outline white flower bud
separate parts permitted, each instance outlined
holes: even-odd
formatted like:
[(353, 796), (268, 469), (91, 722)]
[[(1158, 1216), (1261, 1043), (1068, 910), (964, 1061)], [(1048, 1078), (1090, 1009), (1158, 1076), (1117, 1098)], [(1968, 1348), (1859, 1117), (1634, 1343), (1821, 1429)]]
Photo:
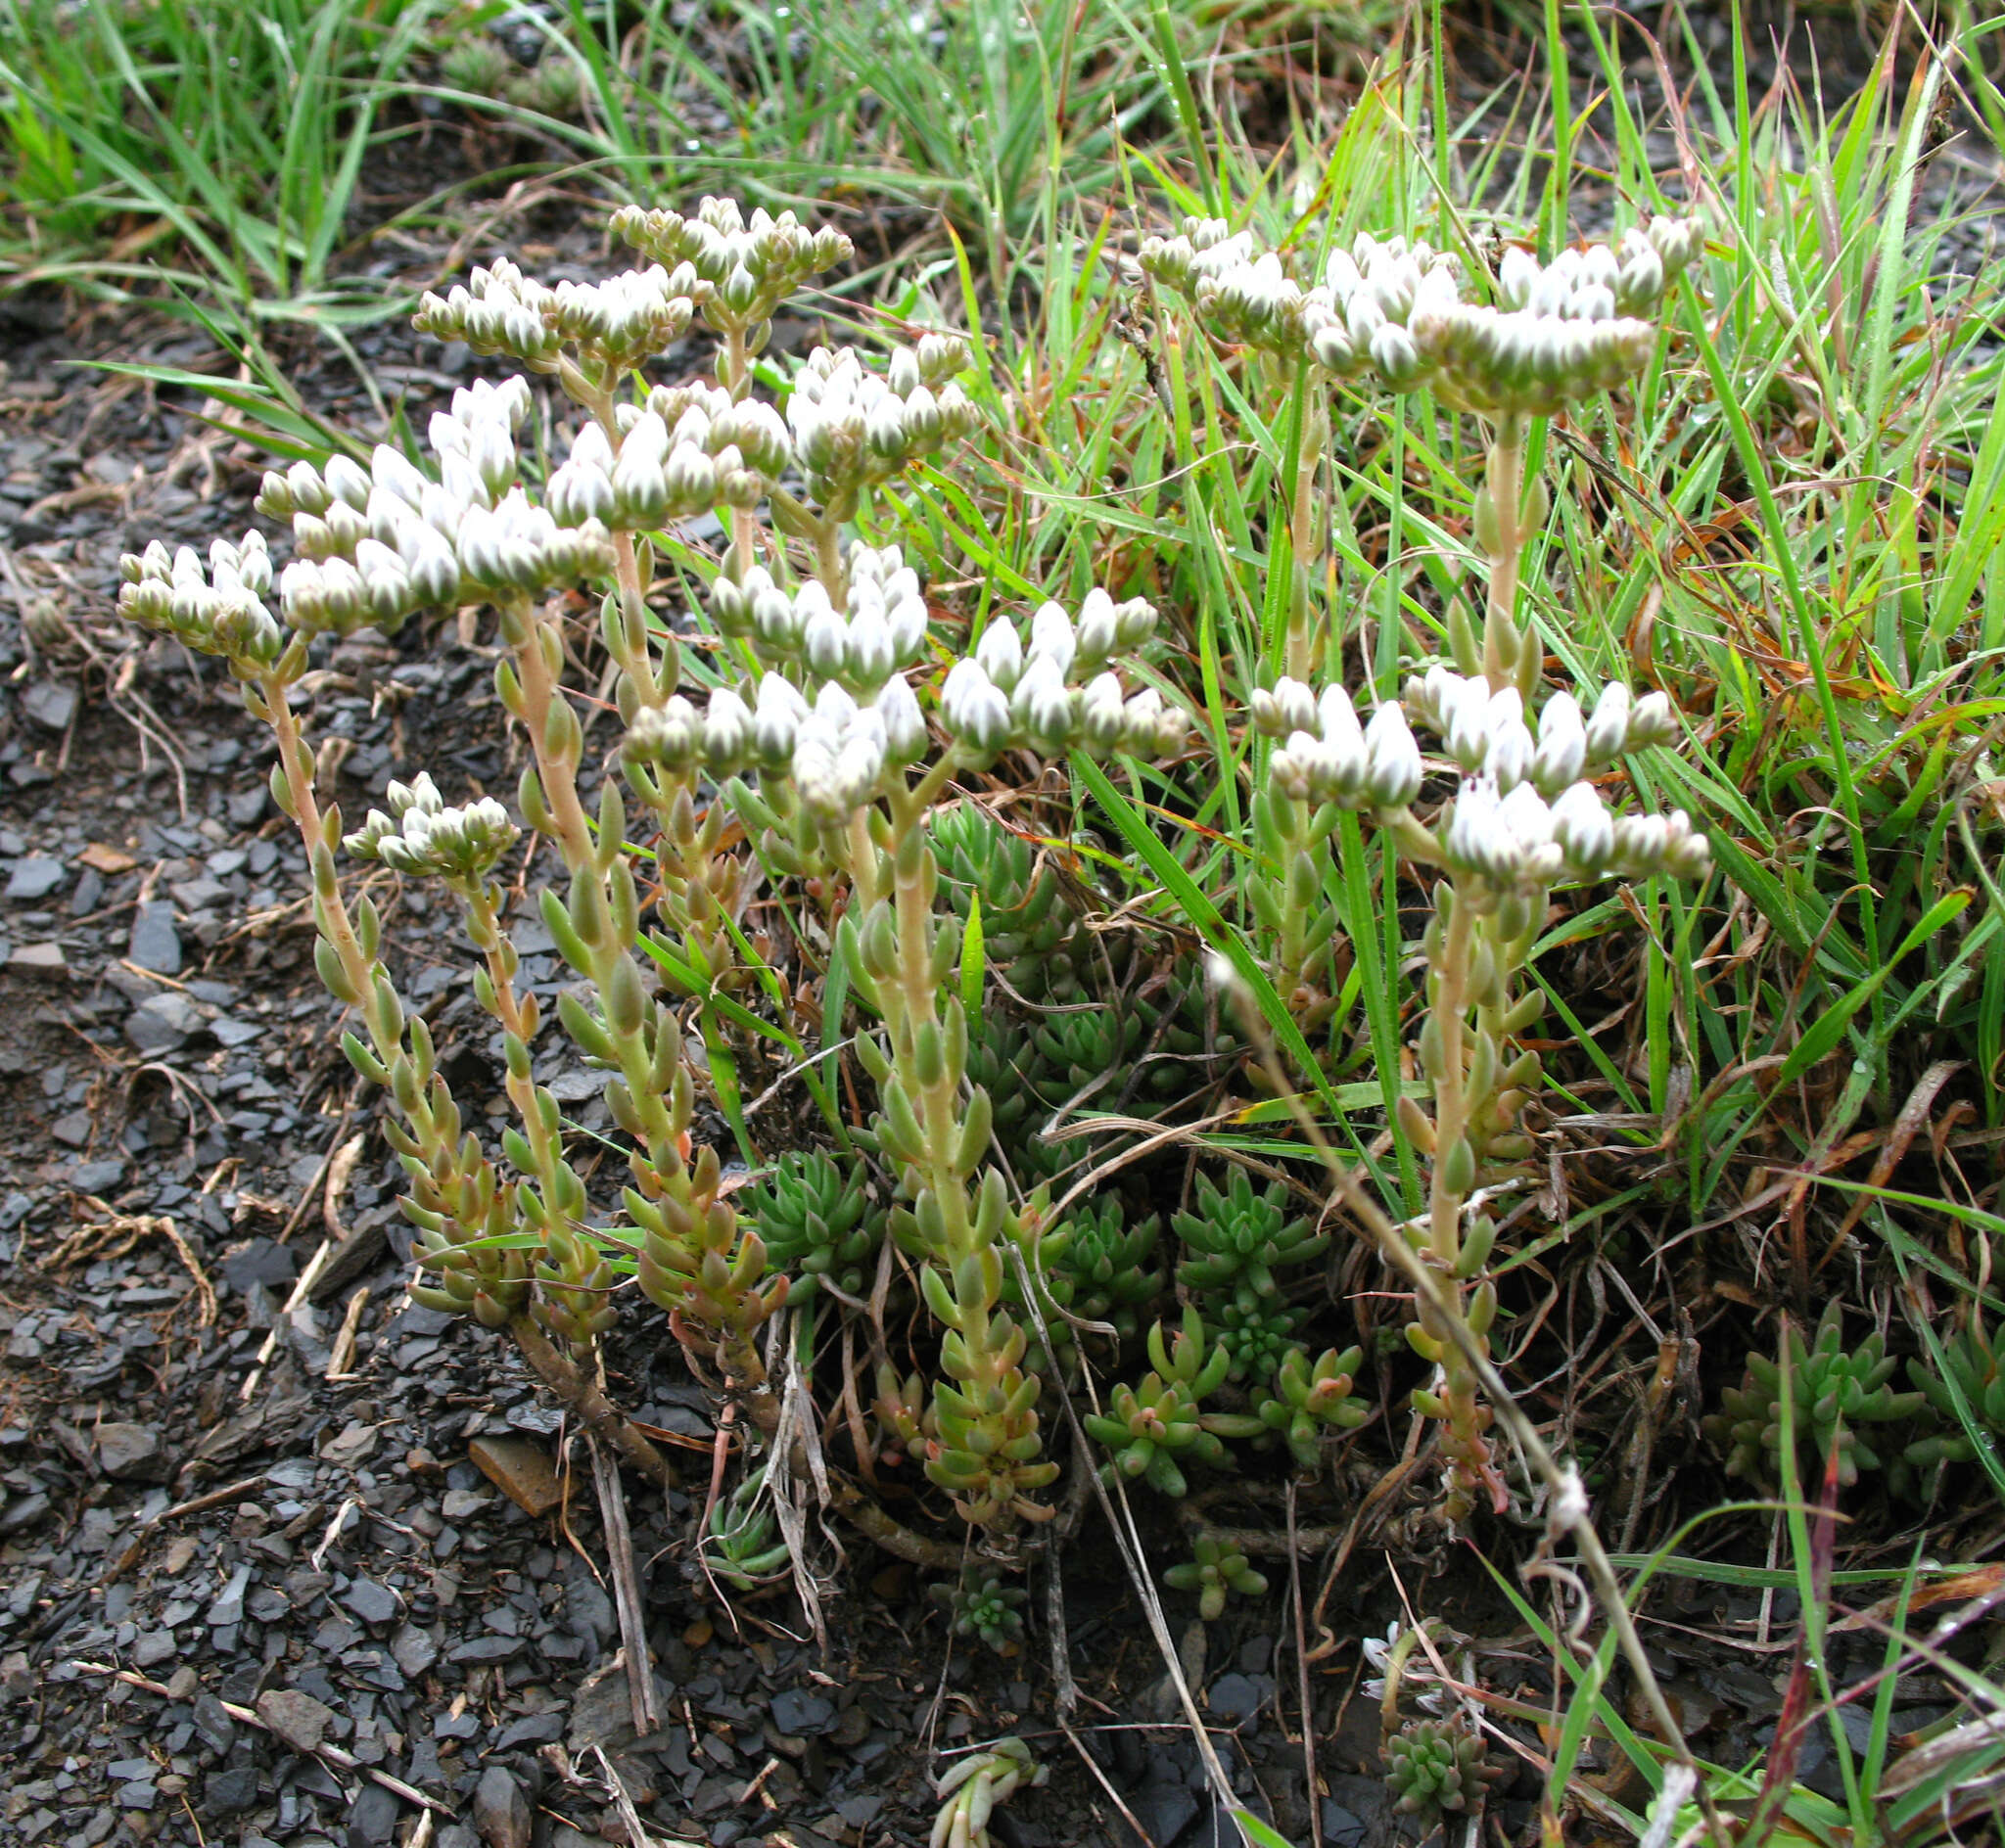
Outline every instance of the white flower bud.
[(1072, 620), (1058, 603), (1049, 600), (1034, 613), (1031, 624), (1031, 656), (1050, 660), (1062, 680), (1069, 675), (1079, 645)]
[(372, 484), (370, 477), (353, 459), (344, 453), (331, 457), (324, 473), (325, 485), (335, 498), (357, 510), (366, 507)]
[(1668, 824), (1661, 814), (1647, 813), (1624, 815), (1615, 824), (1615, 859), (1627, 869), (1640, 875), (1660, 871), (1669, 835)]
[(1256, 689), (1251, 696), (1251, 715), (1257, 729), (1267, 736), (1283, 737), (1294, 730), (1307, 731), (1318, 723), (1315, 696), (1304, 683), (1284, 675), (1272, 690)]
[(1613, 825), (1600, 795), (1592, 784), (1582, 781), (1568, 786), (1551, 806), (1552, 837), (1562, 850), (1569, 865), (1577, 872), (1590, 877), (1601, 873), (1612, 855), (1614, 842)]
[(1382, 808), (1396, 808), (1409, 805), (1419, 790), (1424, 773), (1420, 752), (1397, 701), (1385, 701), (1377, 707), (1366, 728), (1364, 740), (1366, 753), (1365, 790), (1374, 804)]
[(1631, 709), (1631, 698), (1628, 688), (1619, 681), (1611, 681), (1604, 689), (1586, 725), (1585, 750), (1589, 762), (1598, 765), (1610, 762), (1625, 749)]
[(1049, 655), (1034, 654), (1017, 681), (1009, 701), (1013, 719), (1043, 748), (1055, 751), (1064, 747), (1072, 727), (1072, 698), (1059, 669)]
[(875, 707), (882, 719), (887, 760), (900, 765), (913, 762), (925, 755), (928, 743), (928, 733), (924, 716), (914, 693), (904, 677), (894, 676), (885, 683), (876, 696)]
[(892, 637), (878, 607), (867, 603), (853, 615), (848, 625), (846, 652), (848, 674), (862, 686), (877, 687), (890, 677), (896, 666)]
[(962, 659), (950, 671), (942, 690), (942, 715), (947, 725), (959, 741), (977, 752), (992, 753), (1001, 750), (1008, 740), (1011, 716), (1006, 697), (991, 681), (979, 663)]
[(1014, 626), (1004, 618), (998, 616), (991, 619), (975, 650), (974, 658), (993, 684), (1006, 693), (1014, 688), (1023, 670), (1023, 651)]
[(1507, 794), (1521, 786), (1527, 787), (1525, 780), (1531, 769), (1534, 752), (1532, 736), (1519, 718), (1511, 717), (1492, 728), (1483, 766), (1494, 779), (1500, 791)]
[(1119, 679), (1112, 671), (1104, 671), (1096, 676), (1084, 689), (1080, 709), (1080, 722), (1088, 738), (1101, 749), (1110, 749), (1120, 745), (1125, 727), (1126, 715)]
[(1447, 755), (1466, 772), (1473, 773), (1480, 769), (1486, 760), (1490, 739), (1490, 710), (1487, 690), (1480, 679), (1463, 680), (1451, 693), (1453, 703), (1441, 714), (1443, 742)]
[(703, 749), (705, 761), (714, 772), (721, 773), (735, 768), (745, 761), (752, 746), (754, 726), (753, 716), (736, 693), (726, 687), (712, 692), (703, 724)]
[[(844, 671), (848, 663), (848, 637), (845, 624), (824, 596), (817, 604), (810, 605), (810, 612), (803, 626), (802, 645), (809, 664), (816, 674), (823, 677), (832, 677)], [(805, 590), (800, 602), (808, 604)]]
[(1539, 740), (1530, 770), (1531, 779), (1541, 792), (1551, 797), (1579, 779), (1586, 761), (1585, 729), (1578, 704), (1570, 693), (1562, 691), (1550, 698), (1540, 716)]
[(759, 681), (753, 723), (753, 745), (760, 762), (774, 769), (783, 766), (793, 755), (799, 726), (810, 709), (800, 692), (780, 674), (769, 672)]
[(1111, 598), (1103, 588), (1096, 586), (1089, 590), (1082, 603), (1076, 627), (1079, 660), (1083, 669), (1104, 662), (1119, 644), (1119, 620)]

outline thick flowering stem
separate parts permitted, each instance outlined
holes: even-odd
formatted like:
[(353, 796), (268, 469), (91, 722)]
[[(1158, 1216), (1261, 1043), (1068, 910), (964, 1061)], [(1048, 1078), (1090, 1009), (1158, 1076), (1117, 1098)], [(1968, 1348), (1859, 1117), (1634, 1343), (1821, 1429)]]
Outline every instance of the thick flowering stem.
[(1038, 1377), (1021, 1366), (1028, 1341), (1002, 1306), (1003, 1253), (1013, 1231), (999, 1174), (989, 1171), (974, 1184), (990, 1142), (990, 1099), (978, 1086), (963, 1100), (968, 1027), (959, 998), (938, 999), (958, 956), (959, 926), (933, 909), (938, 873), (924, 824), (927, 811), (947, 780), (952, 762), (942, 760), (915, 785), (891, 789), (884, 808), (856, 810), (841, 840), (856, 898), (858, 956), (885, 1024), (885, 1043), (864, 1053), (886, 1105), (878, 1136), (911, 1205), (901, 1215), (902, 1234), (927, 1261), (922, 1276), (927, 1302), (946, 1326), (940, 1364), (949, 1378), (935, 1383), (925, 1442), (927, 1473), (951, 1493), (969, 1523), (1001, 1530), (1049, 1515), (1030, 1494), (1053, 1478), (1055, 1465), (1039, 1462)]
[[(1535, 477), (1526, 483), (1524, 465), (1530, 418), (1515, 410), (1500, 416), (1487, 456), (1484, 485), (1478, 490), (1475, 526), (1477, 540), (1489, 560), (1485, 622), (1481, 647), (1481, 671), (1493, 692), (1514, 685), (1527, 702), (1537, 689), (1541, 657), (1529, 620), (1521, 628), (1516, 616), (1522, 553), (1534, 528), (1542, 522), (1549, 499), (1543, 483)], [(1466, 640), (1454, 649), (1463, 671), (1475, 670), (1462, 656), (1467, 652)]]
[(524, 772), (518, 799), (529, 825), (553, 839), (574, 876), (596, 856), (590, 827), (578, 795), (577, 776), (583, 753), (583, 731), (561, 685), (562, 638), (555, 624), (521, 596), (498, 604), (502, 638), (510, 650), (510, 661), (497, 669), (496, 684), (503, 705), (525, 725), (536, 760), (536, 770)]

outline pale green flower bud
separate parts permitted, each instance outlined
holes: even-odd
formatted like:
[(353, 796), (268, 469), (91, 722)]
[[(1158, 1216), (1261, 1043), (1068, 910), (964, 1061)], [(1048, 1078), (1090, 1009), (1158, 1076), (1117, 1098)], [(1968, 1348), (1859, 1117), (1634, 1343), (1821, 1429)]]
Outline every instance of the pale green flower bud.
[(1573, 871), (1588, 877), (1597, 876), (1608, 865), (1614, 849), (1613, 823), (1595, 786), (1584, 781), (1570, 784), (1552, 805), (1552, 834)]
[(1000, 751), (1008, 741), (1011, 716), (1007, 700), (975, 661), (961, 660), (950, 670), (941, 695), (942, 716), (948, 729), (965, 746), (984, 755)]
[(990, 622), (977, 645), (974, 658), (994, 685), (1006, 693), (1015, 687), (1023, 670), (1023, 650), (1014, 626), (1005, 619), (999, 617)]
[(366, 507), (372, 485), (371, 476), (347, 454), (335, 454), (329, 461), (324, 472), (325, 485), (335, 498), (358, 511)]
[(1611, 762), (1626, 749), (1632, 706), (1628, 688), (1620, 682), (1610, 682), (1604, 689), (1586, 725), (1584, 745), (1588, 762), (1598, 765)]
[(686, 773), (702, 762), (706, 722), (686, 698), (676, 694), (659, 707), (643, 707), (636, 715), (623, 742), (622, 753), (628, 760), (658, 764), (676, 773)]
[(1273, 689), (1255, 689), (1250, 700), (1251, 717), (1257, 730), (1268, 737), (1282, 738), (1295, 731), (1310, 732), (1318, 723), (1316, 700), (1310, 689), (1298, 680), (1283, 676)]
[(1552, 798), (1580, 778), (1587, 760), (1585, 727), (1577, 702), (1570, 693), (1562, 691), (1549, 698), (1540, 718), (1538, 746), (1528, 774), (1540, 792)]
[(929, 741), (924, 716), (910, 687), (903, 677), (894, 676), (885, 683), (876, 696), (875, 705), (883, 723), (887, 761), (899, 766), (916, 762), (925, 754)]
[(1382, 808), (1398, 808), (1410, 804), (1419, 791), (1424, 773), (1420, 752), (1397, 702), (1387, 701), (1377, 706), (1364, 731), (1366, 758), (1365, 792), (1374, 804)]
[(1673, 743), (1678, 735), (1677, 722), (1667, 696), (1662, 691), (1652, 691), (1637, 702), (1629, 717), (1624, 748), (1629, 752), (1652, 746)]

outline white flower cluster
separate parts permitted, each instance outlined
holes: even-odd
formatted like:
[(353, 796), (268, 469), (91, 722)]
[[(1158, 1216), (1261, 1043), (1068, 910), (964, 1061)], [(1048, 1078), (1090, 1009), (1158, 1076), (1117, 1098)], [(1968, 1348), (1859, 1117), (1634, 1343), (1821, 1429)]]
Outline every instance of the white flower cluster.
[(473, 269), (468, 285), (454, 285), (444, 297), (427, 291), (413, 319), (413, 327), (442, 341), (459, 340), (481, 354), (507, 353), (539, 373), (557, 371), (562, 347), (568, 342), (590, 348), (605, 364), (628, 369), (664, 350), (688, 331), (698, 300), (709, 295), (711, 286), (686, 262), (671, 270), (658, 263), (643, 271), (629, 271), (596, 283), (560, 282), (553, 288), (526, 276), (516, 264), (505, 260)]
[(256, 506), (270, 516), (292, 518), (297, 556), (280, 577), (281, 607), (288, 621), (303, 630), (347, 632), (367, 624), (391, 633), (413, 611), (504, 590), (534, 590), (609, 568), (609, 534), (596, 521), (567, 531), (512, 483), (517, 469), (513, 431), (531, 402), (527, 382), (518, 375), (497, 388), (483, 384), (455, 393), (450, 412), (434, 414), (428, 435), (441, 462), (442, 480), (434, 484), (396, 449), (378, 444), (367, 471), (346, 456), (335, 456), (323, 474), (304, 463), (265, 476)]
[(1541, 709), (1535, 744), (1525, 718), (1522, 700), (1514, 686), (1493, 692), (1481, 676), (1464, 676), (1439, 664), (1422, 676), (1409, 678), (1403, 700), (1412, 720), (1432, 730), (1443, 740), (1445, 753), (1468, 775), (1492, 775), (1502, 793), (1528, 779), (1544, 796), (1554, 796), (1585, 774), (1597, 774), (1629, 752), (1674, 740), (1678, 726), (1667, 696), (1655, 690), (1635, 701), (1622, 682), (1609, 682), (1586, 719), (1571, 692), (1555, 692)]
[(611, 228), (630, 246), (665, 262), (685, 265), (709, 287), (704, 318), (718, 331), (746, 330), (767, 319), (778, 302), (808, 280), (851, 259), (855, 249), (846, 235), (827, 227), (811, 232), (787, 209), (775, 217), (757, 208), (746, 221), (736, 201), (706, 196), (694, 216), (629, 206), (612, 215)]
[[(647, 408), (622, 405), (618, 420), (621, 433), (617, 450), (600, 423), (588, 421), (574, 438), (570, 457), (551, 477), (545, 497), (553, 518), (561, 527), (579, 527), (593, 519), (618, 530), (647, 530), (671, 520), (708, 513), (721, 504), (749, 510), (766, 493), (766, 477), (785, 464), (785, 433), (771, 407), (755, 401), (733, 406), (723, 391), (712, 388), (707, 394), (722, 402), (676, 404), (676, 394), (655, 392)], [(747, 457), (748, 446), (761, 458), (757, 464)]]
[(1254, 254), (1247, 233), (1229, 235), (1223, 220), (1190, 219), (1177, 237), (1146, 239), (1138, 261), (1142, 270), (1187, 295), (1220, 337), (1292, 356), (1307, 353), (1339, 378), (1371, 374), (1395, 391), (1429, 384), (1466, 408), (1488, 414), (1544, 414), (1629, 378), (1646, 363), (1656, 334), (1650, 320), (1670, 282), (1697, 255), (1703, 238), (1698, 219), (1661, 219), (1625, 233), (1618, 246), (1566, 251), (1543, 268), (1527, 252), (1511, 248), (1502, 259), (1497, 307), (1467, 301), (1456, 260), (1423, 241), (1363, 236), (1329, 256), (1321, 282), (1306, 289), (1288, 276), (1276, 253)]
[(661, 766), (685, 777), (699, 770), (719, 779), (755, 765), (767, 772), (790, 775), (806, 808), (820, 820), (835, 825), (883, 792), (887, 776), (925, 755), (929, 733), (916, 698), (904, 678), (893, 676), (861, 701), (834, 680), (820, 685), (812, 700), (782, 674), (769, 671), (759, 680), (752, 706), (729, 688), (714, 691), (702, 715), (681, 695), (637, 714), (622, 747), (629, 759)]
[(498, 800), (484, 797), (462, 807), (447, 808), (428, 772), (420, 771), (409, 785), (393, 780), (386, 790), (390, 812), (371, 808), (363, 828), (345, 837), (344, 845), (355, 857), (374, 860), (411, 876), (437, 875), (461, 881), (485, 878), (519, 837), (521, 832)]
[(1560, 317), (1604, 320), (1622, 315), (1645, 315), (1655, 312), (1668, 286), (1698, 255), (1702, 245), (1702, 226), (1698, 218), (1656, 218), (1646, 227), (1630, 227), (1616, 244), (1565, 249), (1549, 264), (1541, 266), (1530, 253), (1518, 247), (1506, 248), (1499, 264), (1499, 300), (1505, 308)]
[(1501, 794), (1495, 777), (1486, 773), (1464, 781), (1439, 838), (1443, 858), (1452, 869), (1480, 876), (1497, 888), (1538, 892), (1563, 875), (1587, 880), (1607, 876), (1643, 877), (1658, 874), (1684, 878), (1701, 877), (1710, 865), (1710, 846), (1682, 812), (1610, 816), (1596, 786), (1583, 780), (1569, 785), (1550, 802), (1527, 780)]
[(785, 416), (812, 495), (825, 507), (838, 504), (861, 486), (885, 482), (910, 462), (973, 432), (978, 420), (975, 408), (952, 375), (968, 363), (965, 344), (943, 336), (927, 336), (916, 349), (902, 348), (892, 353), (886, 377), (866, 370), (856, 349), (816, 347), (794, 379)]
[(737, 583), (721, 577), (713, 585), (710, 606), (723, 634), (755, 639), (763, 658), (803, 661), (817, 679), (837, 681), (864, 698), (920, 659), (926, 641), (928, 613), (916, 573), (905, 564), (900, 547), (875, 549), (856, 544), (845, 558), (845, 611), (839, 612), (819, 580), (810, 579), (790, 593), (778, 586), (764, 567), (754, 565)]
[(284, 636), (262, 600), (274, 582), (271, 562), (261, 533), (251, 530), (238, 545), (218, 538), (211, 543), (207, 570), (199, 553), (184, 544), (170, 555), (163, 543), (156, 539), (139, 555), (125, 555), (120, 562), (119, 611), (131, 620), (173, 636), (199, 653), (224, 656), (250, 665), (270, 666), (284, 649)]
[(1189, 715), (1147, 686), (1125, 698), (1119, 676), (1105, 667), (1114, 651), (1136, 647), (1153, 631), (1157, 612), (1142, 598), (1116, 604), (1102, 588), (1089, 590), (1076, 622), (1056, 602), (1048, 602), (1033, 615), (1027, 650), (1010, 622), (993, 618), (972, 657), (956, 663), (942, 690), (942, 716), (947, 728), (965, 748), (986, 756), (1023, 744), (1050, 753), (1085, 746), (1155, 757), (1178, 750), (1190, 730)]
[(1318, 699), (1305, 684), (1285, 678), (1251, 698), (1255, 727), (1286, 742), (1270, 762), (1273, 788), (1295, 800), (1393, 811), (1411, 803), (1422, 784), (1422, 758), (1408, 721), (1434, 733), (1465, 781), (1436, 837), (1445, 863), (1503, 887), (1537, 890), (1562, 875), (1591, 879), (1609, 874), (1699, 876), (1709, 864), (1709, 848), (1682, 813), (1610, 817), (1596, 786), (1585, 779), (1633, 750), (1673, 739), (1677, 728), (1668, 699), (1656, 691), (1635, 701), (1619, 682), (1608, 685), (1585, 719), (1574, 696), (1562, 691), (1546, 700), (1534, 737), (1515, 687), (1492, 691), (1484, 680), (1439, 666), (1408, 681), (1402, 701), (1381, 704), (1361, 727), (1348, 690), (1332, 685)]
[(1273, 691), (1254, 694), (1254, 723), (1286, 741), (1271, 762), (1270, 774), (1275, 789), (1289, 798), (1358, 809), (1397, 810), (1408, 806), (1419, 792), (1424, 774), (1421, 754), (1398, 702), (1383, 701), (1362, 726), (1349, 692), (1340, 685), (1327, 688), (1319, 702), (1302, 682), (1283, 678)]

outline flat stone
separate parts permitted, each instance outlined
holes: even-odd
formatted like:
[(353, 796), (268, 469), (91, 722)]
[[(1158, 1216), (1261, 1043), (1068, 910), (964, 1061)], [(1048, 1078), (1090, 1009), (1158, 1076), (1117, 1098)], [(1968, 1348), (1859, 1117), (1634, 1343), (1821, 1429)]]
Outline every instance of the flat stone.
[(203, 1029), (206, 1022), (192, 1000), (186, 994), (171, 991), (149, 997), (134, 1008), (126, 1023), (126, 1036), (138, 1049), (149, 1054), (176, 1049), (190, 1037)]
[(242, 1765), (210, 1772), (205, 1782), (203, 1792), (203, 1807), (209, 1818), (220, 1820), (235, 1816), (254, 1807), (258, 1799), (258, 1774), (256, 1766)]
[(251, 1582), (251, 1568), (247, 1565), (239, 1565), (222, 1592), (211, 1601), (205, 1615), (205, 1621), (212, 1630), (233, 1627), (242, 1622), (245, 1594)]
[(1208, 1694), (1208, 1703), (1213, 1711), (1229, 1722), (1238, 1722), (1250, 1717), (1259, 1711), (1264, 1696), (1257, 1681), (1267, 1678), (1253, 1678), (1237, 1673), (1228, 1673), (1213, 1684)]
[(538, 1517), (557, 1505), (562, 1494), (555, 1470), (543, 1447), (524, 1438), (496, 1436), (477, 1438), (469, 1446), (468, 1456), (485, 1475), (530, 1514)]
[(173, 1633), (167, 1630), (140, 1634), (132, 1648), (132, 1660), (135, 1667), (142, 1670), (151, 1669), (174, 1658), (179, 1652), (180, 1646)]
[(350, 1848), (381, 1848), (392, 1840), (401, 1813), (399, 1801), (391, 1791), (371, 1781), (364, 1781), (360, 1785), (348, 1819), (347, 1837)]
[(61, 860), (37, 855), (17, 860), (10, 876), (5, 895), (10, 900), (27, 901), (43, 899), (64, 884), (68, 876), (67, 869)]
[(520, 1652), (525, 1645), (523, 1639), (489, 1635), (460, 1643), (450, 1651), (449, 1659), (454, 1662), (483, 1664), (509, 1660)]
[(80, 1148), (88, 1144), (93, 1131), (93, 1121), (89, 1110), (80, 1109), (61, 1115), (50, 1124), (50, 1134), (54, 1139), (71, 1148)]
[(182, 966), (182, 948), (171, 902), (164, 901), (150, 901), (137, 907), (131, 929), (127, 950), (128, 959), (143, 969), (169, 976), (178, 974)]
[(528, 1798), (512, 1775), (501, 1766), (490, 1766), (482, 1775), (473, 1796), (472, 1817), (475, 1828), (490, 1848), (529, 1848), (533, 1819)]
[(69, 726), (76, 711), (79, 698), (74, 688), (62, 682), (34, 681), (21, 691), (18, 702), (23, 714), (50, 731), (61, 732)]
[(563, 1738), (566, 1731), (566, 1712), (562, 1709), (552, 1709), (516, 1720), (504, 1729), (494, 1742), (493, 1749), (499, 1753), (525, 1746), (546, 1743)]
[[(236, 1291), (247, 1294), (255, 1287), (289, 1288), (299, 1270), (299, 1255), (268, 1237), (256, 1237), (225, 1256), (220, 1267), (225, 1280)], [(309, 1488), (317, 1473), (308, 1459), (294, 1459), (304, 1464), (305, 1480), (296, 1483), (278, 1481), (275, 1471), (271, 1478), (279, 1487)]]
[(385, 1624), (395, 1621), (401, 1613), (401, 1603), (393, 1592), (374, 1580), (358, 1577), (350, 1584), (343, 1598), (348, 1607), (366, 1624)]
[(332, 1710), (320, 1701), (296, 1689), (267, 1689), (256, 1697), (256, 1712), (276, 1737), (296, 1751), (310, 1754), (320, 1746), (335, 1716)]
[(96, 1432), (99, 1462), (107, 1474), (119, 1479), (157, 1479), (165, 1475), (167, 1463), (158, 1432), (146, 1425), (124, 1422), (106, 1422), (98, 1426)]
[(832, 1703), (824, 1697), (798, 1689), (785, 1689), (774, 1696), (769, 1710), (771, 1723), (779, 1732), (791, 1735), (818, 1734), (827, 1732), (834, 1725), (835, 1711)]
[(83, 864), (102, 875), (110, 877), (131, 870), (137, 863), (130, 854), (103, 843), (92, 842), (76, 856)]
[(1157, 1782), (1146, 1784), (1129, 1796), (1128, 1801), (1137, 1821), (1147, 1833), (1149, 1839), (1158, 1843), (1172, 1842), (1197, 1814), (1197, 1800), (1183, 1783)]
[(406, 1679), (416, 1680), (435, 1665), (439, 1656), (438, 1644), (428, 1633), (412, 1624), (405, 1624), (391, 1642), (391, 1654)]
[(55, 941), (16, 946), (8, 958), (7, 968), (16, 973), (51, 979), (59, 979), (69, 974), (69, 965), (61, 945)]

